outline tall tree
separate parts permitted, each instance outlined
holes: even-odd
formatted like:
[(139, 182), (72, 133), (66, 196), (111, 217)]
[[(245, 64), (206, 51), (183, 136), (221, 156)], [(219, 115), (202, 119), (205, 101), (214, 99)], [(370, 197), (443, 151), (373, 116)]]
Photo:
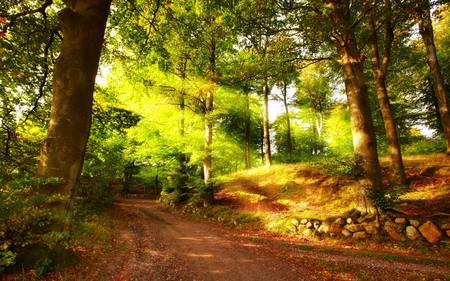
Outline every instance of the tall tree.
[(323, 141), (324, 121), (324, 116), (327, 110), (332, 105), (330, 100), (333, 90), (333, 86), (336, 80), (336, 75), (330, 67), (330, 65), (325, 62), (319, 62), (306, 68), (301, 70), (298, 85), (297, 83), (296, 100), (297, 105), (302, 106), (307, 106), (312, 112), (313, 120), (311, 126), (313, 129), (316, 140), (317, 146), (314, 152), (315, 154), (319, 153), (323, 153), (324, 145)]
[[(301, 44), (315, 59), (319, 55), (332, 55), (331, 46), (337, 53), (337, 58), (343, 73), (348, 104), (350, 112), (350, 119), (353, 137), (354, 153), (363, 171), (359, 178), (357, 189), (356, 208), (363, 214), (376, 215), (377, 211), (369, 194), (382, 190), (381, 170), (378, 158), (376, 141), (368, 96), (367, 86), (365, 80), (363, 63), (364, 59), (361, 55), (356, 35), (355, 29), (364, 16), (357, 2), (349, 0), (344, 1), (334, 2), (309, 1), (306, 5), (299, 4), (295, 1), (278, 1), (279, 5), (286, 11), (285, 15), (290, 25), (295, 25), (299, 32), (298, 36), (302, 38)], [(325, 46), (323, 42), (329, 43)]]
[[(390, 0), (385, 0), (383, 5), (378, 4), (374, 5), (368, 1), (362, 0), (361, 2), (367, 15), (366, 19), (370, 34), (368, 42), (369, 43), (373, 77), (380, 107), (385, 127), (389, 155), (391, 159), (393, 175), (392, 179), (402, 184), (406, 184), (406, 177), (401, 152), (399, 136), (395, 119), (389, 100), (386, 87), (386, 79), (391, 53), (392, 46), (394, 39), (394, 27), (401, 18), (395, 15), (392, 11), (392, 6)], [(383, 52), (379, 50), (378, 30), (384, 26)], [(381, 18), (381, 20), (375, 20)]]
[(42, 178), (51, 178), (55, 177), (62, 180), (56, 184), (43, 184), (38, 187), (40, 193), (47, 194), (60, 194), (69, 198), (66, 202), (52, 203), (52, 210), (70, 220), (71, 214), (71, 208), (81, 173), (85, 151), (90, 129), (94, 86), (99, 63), (105, 29), (111, 1), (107, 0), (80, 0), (76, 1), (64, 1), (67, 7), (58, 13), (58, 17), (63, 37), (61, 52), (54, 66), (53, 83), (53, 95), (52, 106), (47, 136), (42, 146), (39, 166), (35, 176)]
[(369, 196), (369, 192), (376, 192), (382, 189), (381, 174), (381, 170), (378, 158), (376, 141), (368, 96), (364, 75), (363, 61), (358, 46), (355, 34), (352, 14), (353, 8), (351, 0), (346, 0), (339, 3), (332, 3), (333, 11), (333, 20), (338, 26), (340, 30), (334, 33), (336, 35), (334, 45), (339, 55), (339, 62), (343, 71), (348, 104), (350, 112), (350, 119), (353, 137), (353, 142), (355, 154), (359, 159), (361, 167), (363, 168), (364, 174), (360, 177), (357, 189), (357, 209), (364, 214), (376, 214), (377, 210)]
[(297, 49), (293, 48), (295, 40), (288, 35), (289, 32), (284, 31), (282, 27), (283, 22), (279, 20), (282, 15), (280, 15), (278, 8), (273, 2), (257, 1), (243, 1), (241, 7), (242, 11), (240, 20), (241, 24), (240, 32), (242, 37), (241, 44), (244, 48), (251, 51), (256, 63), (253, 67), (254, 74), (253, 79), (259, 81), (264, 110), (263, 117), (263, 128), (264, 158), (267, 166), (271, 166), (272, 162), (270, 140), (269, 107), (269, 100), (271, 86), (278, 81), (287, 73), (295, 73), (294, 63)]
[(291, 131), (291, 124), (290, 109), (289, 111), (290, 104), (288, 96), (288, 90), (290, 81), (287, 79), (281, 79), (283, 80), (277, 82), (277, 86), (280, 87), (281, 95), (281, 96), (274, 95), (274, 98), (279, 101), (283, 102), (285, 112), (286, 122), (286, 137), (287, 153), (289, 158), (291, 158), (293, 149)]
[(447, 147), (447, 155), (450, 155), (450, 110), (448, 98), (445, 90), (444, 81), (438, 60), (434, 38), (433, 26), (431, 16), (431, 10), (430, 3), (428, 0), (424, 0), (419, 2), (417, 6), (414, 9), (415, 16), (418, 23), (419, 31), (426, 49), (427, 55), (427, 63), (428, 63), (433, 81), (433, 87), (439, 106), (439, 110)]
[[(55, 217), (47, 227), (34, 226), (34, 230), (39, 234), (61, 232), (68, 234), (74, 195), (79, 186), (79, 182), (90, 129), (94, 87), (111, 0), (83, 0), (61, 1), (55, 3), (51, 0), (45, 1), (15, 1), (2, 6), (0, 10), (3, 26), (0, 37), (5, 36), (12, 46), (19, 42), (26, 42), (27, 48), (18, 49), (16, 55), (20, 58), (22, 70), (26, 64), (30, 70), (27, 75), (34, 76), (34, 80), (28, 87), (35, 89), (29, 93), (38, 93), (34, 103), (31, 107), (31, 112), (40, 107), (41, 102), (47, 99), (46, 93), (50, 87), (48, 80), (52, 77), (52, 89), (53, 97), (46, 138), (41, 147), (39, 164), (35, 176), (42, 179), (35, 187), (41, 198), (53, 197), (46, 201), (34, 200), (35, 208), (52, 211)], [(72, 252), (64, 247), (60, 240), (56, 239), (54, 247), (50, 248), (44, 243), (29, 246), (28, 250), (42, 254), (41, 258), (51, 258), (54, 264), (64, 265), (73, 261)], [(31, 54), (40, 60), (26, 60)], [(58, 178), (58, 182), (47, 180)], [(52, 66), (53, 58), (58, 57)], [(25, 259), (31, 258), (25, 254)], [(61, 9), (58, 13), (54, 12)]]

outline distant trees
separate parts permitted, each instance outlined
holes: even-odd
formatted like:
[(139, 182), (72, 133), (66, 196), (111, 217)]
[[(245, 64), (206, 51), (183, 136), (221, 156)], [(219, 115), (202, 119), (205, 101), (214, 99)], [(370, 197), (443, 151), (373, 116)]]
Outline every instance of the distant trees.
[[(314, 0), (305, 2), (289, 1), (120, 1), (114, 4), (107, 24), (111, 0), (82, 0), (55, 2), (49, 0), (42, 3), (2, 1), (0, 11), (0, 39), (2, 55), (0, 101), (1, 179), (9, 184), (21, 173), (44, 179), (33, 184), (41, 194), (59, 198), (38, 207), (49, 208), (62, 219), (51, 222), (51, 230), (68, 230), (77, 191), (91, 198), (102, 197), (81, 186), (104, 172), (102, 187), (108, 186), (107, 177), (112, 177), (129, 162), (141, 163), (165, 180), (165, 190), (183, 200), (193, 188), (210, 189), (214, 170), (215, 175), (272, 162), (272, 141), (278, 154), (286, 153), (286, 161), (295, 161), (300, 152), (324, 157), (352, 149), (357, 163), (363, 170), (358, 183), (357, 208), (363, 214), (375, 215), (377, 211), (369, 195), (383, 191), (373, 117), (380, 109), (390, 155), (401, 184), (406, 182), (401, 161), (400, 143), (413, 134), (412, 126), (420, 120), (444, 133), (449, 154), (450, 116), (448, 110), (448, 66), (437, 64), (440, 58), (449, 58), (447, 26), (439, 26), (433, 31), (430, 1), (384, 1), (375, 5), (366, 1), (323, 2)], [(92, 110), (97, 71), (101, 60), (109, 71), (105, 93)], [(285, 113), (270, 125), (268, 117), (274, 87), (279, 87)], [(412, 19), (418, 23), (424, 47), (410, 36)], [(30, 159), (36, 156), (45, 125), (49, 128), (40, 152), (38, 168)], [(370, 104), (369, 80), (373, 82), (380, 105)], [(294, 107), (288, 99), (288, 88), (296, 88)], [(372, 78), (368, 78), (366, 58), (370, 58)], [(345, 87), (346, 103), (336, 100)], [(96, 167), (105, 165), (106, 158), (115, 163), (107, 169)], [(429, 70), (420, 65), (426, 56)], [(448, 24), (447, 13), (442, 13), (443, 22)], [(344, 83), (336, 84), (339, 74)], [(350, 128), (353, 142), (348, 144)], [(26, 161), (24, 155), (34, 155)]]

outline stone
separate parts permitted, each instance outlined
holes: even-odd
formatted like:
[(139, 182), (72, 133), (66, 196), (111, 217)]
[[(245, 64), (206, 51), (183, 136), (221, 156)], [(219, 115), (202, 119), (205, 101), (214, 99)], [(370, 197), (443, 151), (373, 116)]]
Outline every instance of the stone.
[(404, 218), (396, 218), (394, 222), (397, 224), (407, 224), (407, 220)]
[(329, 232), (330, 233), (336, 234), (341, 232), (341, 225), (337, 224), (338, 223), (334, 223), (330, 225)]
[(353, 233), (365, 230), (363, 225), (359, 224), (348, 224), (344, 226), (344, 228)]
[(449, 238), (450, 236), (450, 230), (446, 230), (446, 234)]
[(407, 238), (413, 241), (414, 241), (420, 237), (422, 236), (420, 234), (414, 226), (410, 225), (411, 226), (407, 226), (405, 232)]
[(380, 216), (380, 221), (383, 222), (387, 220), (388, 218), (389, 220), (389, 216), (387, 214), (383, 214), (381, 215)]
[(403, 224), (393, 223), (392, 226), (398, 233), (402, 233), (406, 226), (406, 224)]
[(313, 228), (313, 223), (311, 222), (307, 222), (306, 224), (306, 228), (309, 229)]
[(321, 225), (320, 222), (316, 221), (312, 223), (314, 224), (313, 225), (315, 229), (318, 229), (320, 226)]
[(367, 226), (376, 227), (374, 228), (379, 228), (380, 226), (379, 222), (376, 220), (372, 220), (374, 221), (367, 222), (363, 224), (365, 227)]
[(336, 219), (335, 223), (339, 225), (345, 225), (346, 222), (341, 218), (337, 218), (339, 219)]
[(367, 234), (374, 235), (378, 233), (378, 229), (375, 227), (371, 225), (366, 225), (365, 228), (365, 232), (367, 232)]
[(288, 232), (295, 232), (293, 233), (297, 232), (297, 230), (296, 226), (292, 225), (289, 225), (287, 228)]
[(347, 224), (352, 224), (353, 223), (353, 219), (351, 218), (347, 218), (346, 220)]
[(395, 228), (394, 228), (392, 224), (386, 224), (383, 228), (387, 233), (391, 239), (398, 241), (405, 241), (405, 237), (400, 233), (397, 232)]
[(360, 232), (356, 232), (353, 234), (353, 238), (358, 239), (363, 239), (368, 237), (367, 233), (364, 231), (358, 231)]
[(297, 228), (299, 233), (303, 232), (306, 228), (306, 226), (304, 225), (299, 225)]
[(434, 223), (430, 221), (427, 221), (427, 222), (420, 226), (419, 229), (420, 232), (425, 239), (429, 242), (433, 244), (438, 242), (442, 237), (442, 233)]
[(373, 215), (365, 215), (367, 216), (363, 216), (357, 219), (358, 223), (362, 223), (368, 221), (368, 220), (372, 220), (376, 217)]
[(321, 233), (328, 233), (330, 228), (329, 225), (325, 224), (323, 224), (318, 228), (318, 232)]
[(308, 220), (306, 219), (302, 219), (300, 223), (304, 225), (308, 223)]
[(442, 230), (450, 230), (450, 223), (445, 223), (447, 224), (442, 224), (440, 228)]
[(291, 222), (294, 226), (298, 227), (300, 224), (300, 222), (296, 219), (295, 218), (291, 220)]
[(311, 236), (313, 233), (311, 229), (304, 229), (306, 230), (302, 231), (302, 235), (307, 236)]
[(409, 223), (416, 228), (418, 228), (420, 226), (420, 222), (417, 220), (412, 219), (408, 221), (410, 222)]
[(346, 237), (348, 237), (352, 236), (352, 233), (346, 229), (343, 229), (341, 233)]

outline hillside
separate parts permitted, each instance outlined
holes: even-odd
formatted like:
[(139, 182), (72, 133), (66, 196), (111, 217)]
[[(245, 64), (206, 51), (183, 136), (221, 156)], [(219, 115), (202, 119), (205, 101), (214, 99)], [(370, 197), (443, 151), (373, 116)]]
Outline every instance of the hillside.
[[(204, 209), (191, 203), (183, 207), (183, 212), (199, 219), (217, 222), (242, 229), (253, 230), (263, 230), (268, 232), (292, 236), (302, 236), (296, 224), (302, 220), (332, 222), (339, 218), (358, 220), (357, 214), (354, 210), (355, 204), (354, 178), (347, 175), (337, 175), (330, 170), (330, 165), (320, 165), (312, 163), (276, 165), (269, 168), (259, 168), (248, 171), (241, 171), (219, 178), (216, 183), (215, 205)], [(409, 186), (394, 186), (389, 183), (389, 160), (382, 157), (381, 162), (383, 170), (386, 193), (385, 197), (376, 199), (383, 208), (383, 213), (392, 215), (392, 218), (403, 217), (408, 220), (415, 219), (422, 221), (433, 220), (439, 225), (447, 223), (450, 217), (450, 170), (449, 159), (444, 154), (409, 156), (404, 159)], [(444, 235), (446, 241), (449, 238)]]

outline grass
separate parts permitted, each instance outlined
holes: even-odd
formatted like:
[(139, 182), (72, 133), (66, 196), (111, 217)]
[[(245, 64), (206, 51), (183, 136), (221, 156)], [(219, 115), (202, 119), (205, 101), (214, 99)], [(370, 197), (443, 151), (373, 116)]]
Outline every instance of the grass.
[[(216, 204), (203, 210), (200, 216), (194, 215), (193, 217), (219, 222), (227, 226), (250, 230), (261, 230), (267, 233), (280, 234), (295, 238), (298, 234), (292, 222), (293, 218), (300, 221), (304, 218), (311, 220), (332, 221), (339, 217), (343, 218), (354, 217), (356, 213), (354, 204), (355, 192), (354, 186), (355, 182), (352, 177), (326, 173), (326, 170), (313, 163), (302, 163), (298, 164), (276, 165), (269, 168), (264, 167), (230, 174), (216, 179)], [(408, 186), (394, 186), (394, 191), (400, 194), (399, 199), (394, 202), (394, 209), (403, 213), (409, 218), (417, 218), (422, 221), (428, 218), (439, 223), (447, 222), (449, 217), (436, 216), (439, 212), (450, 213), (450, 160), (442, 153), (432, 155), (423, 155), (405, 156), (404, 161), (409, 182)], [(341, 245), (351, 244), (350, 246), (363, 249), (385, 252), (410, 253), (442, 255), (448, 254), (450, 250), (444, 245), (432, 247), (425, 242), (393, 243), (389, 238), (377, 236), (372, 240), (355, 241), (351, 239), (335, 238), (329, 238), (326, 234), (318, 237), (314, 236), (306, 238), (313, 242)], [(384, 172), (388, 171), (389, 162), (388, 158), (381, 158), (380, 162)], [(389, 179), (385, 177), (384, 182), (388, 183)]]

